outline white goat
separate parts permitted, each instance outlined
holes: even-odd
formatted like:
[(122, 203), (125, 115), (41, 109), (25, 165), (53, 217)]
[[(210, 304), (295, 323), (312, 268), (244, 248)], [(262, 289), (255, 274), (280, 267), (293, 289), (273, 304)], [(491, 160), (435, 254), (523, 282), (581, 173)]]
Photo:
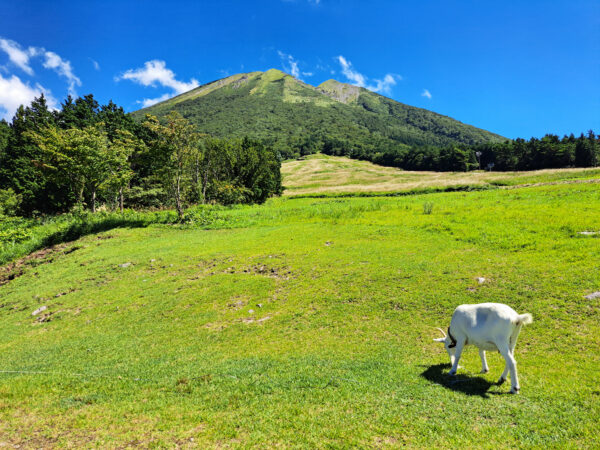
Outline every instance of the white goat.
[(516, 363), (514, 356), (514, 350), (522, 325), (530, 324), (533, 320), (531, 314), (519, 314), (507, 305), (495, 303), (470, 304), (458, 306), (454, 312), (448, 330), (448, 336), (441, 328), (444, 337), (433, 340), (443, 343), (450, 357), (452, 367), (449, 374), (454, 376), (459, 368), (458, 363), (465, 345), (474, 345), (478, 347), (482, 363), (482, 373), (487, 373), (489, 369), (486, 360), (485, 351), (498, 350), (506, 362), (505, 368), (497, 384), (505, 382), (509, 370), (511, 378), (511, 393), (518, 393), (520, 388), (518, 379)]

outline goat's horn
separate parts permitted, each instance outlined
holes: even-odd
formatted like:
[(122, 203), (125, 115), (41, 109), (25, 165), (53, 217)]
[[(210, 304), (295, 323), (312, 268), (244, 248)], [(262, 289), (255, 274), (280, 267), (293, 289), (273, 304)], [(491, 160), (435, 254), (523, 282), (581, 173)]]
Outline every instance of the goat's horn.
[(446, 337), (446, 333), (441, 328), (437, 328), (436, 326), (436, 330), (437, 329), (443, 334), (444, 338)]

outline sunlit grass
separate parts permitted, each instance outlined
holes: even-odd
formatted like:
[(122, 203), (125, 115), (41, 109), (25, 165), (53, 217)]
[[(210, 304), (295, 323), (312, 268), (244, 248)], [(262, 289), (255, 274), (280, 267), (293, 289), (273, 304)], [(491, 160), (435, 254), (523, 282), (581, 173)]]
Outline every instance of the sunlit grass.
[(388, 192), (457, 186), (509, 186), (514, 185), (600, 179), (600, 169), (551, 169), (523, 172), (487, 172), (483, 171), (463, 172), (426, 172), (404, 171), (395, 168), (379, 166), (365, 161), (352, 160), (348, 158), (318, 154), (306, 157), (301, 160), (284, 162), (282, 167), (283, 183), (286, 189), (284, 195), (299, 195), (366, 192)]
[[(597, 377), (600, 360), (600, 312), (598, 301), (583, 296), (600, 289), (600, 235), (581, 235), (581, 231), (600, 231), (600, 192), (593, 183), (377, 198), (275, 199), (262, 206), (243, 206), (193, 214), (196, 224), (114, 229), (76, 241), (77, 250), (56, 256), (52, 262), (27, 267), (23, 275), (0, 287), (0, 443), (30, 447), (224, 446), (239, 447), (388, 447), (406, 445), (417, 447), (593, 447), (600, 432), (600, 394)], [(500, 355), (489, 354), (490, 374), (480, 375), (477, 351), (468, 347), (457, 380), (449, 379), (446, 352), (430, 339), (437, 336), (434, 326), (445, 326), (458, 303), (502, 302), (534, 315), (534, 323), (522, 330), (516, 352), (523, 394), (509, 396), (509, 386), (494, 385), (504, 365)], [(33, 317), (31, 313), (42, 305), (49, 309)]]

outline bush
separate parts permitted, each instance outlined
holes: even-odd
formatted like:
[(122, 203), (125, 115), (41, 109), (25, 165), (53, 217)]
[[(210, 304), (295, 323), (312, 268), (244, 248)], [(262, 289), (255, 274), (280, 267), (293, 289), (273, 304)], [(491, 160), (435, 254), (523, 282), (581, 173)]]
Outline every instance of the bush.
[(21, 196), (17, 194), (10, 188), (6, 189), (0, 189), (0, 216), (4, 215), (8, 216), (12, 216), (16, 215), (16, 214), (21, 202)]

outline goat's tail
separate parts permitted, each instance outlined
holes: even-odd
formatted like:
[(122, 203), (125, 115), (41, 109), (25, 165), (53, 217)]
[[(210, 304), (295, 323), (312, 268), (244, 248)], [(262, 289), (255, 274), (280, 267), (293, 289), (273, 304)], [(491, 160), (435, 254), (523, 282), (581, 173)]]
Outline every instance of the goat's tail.
[(527, 325), (532, 323), (533, 321), (532, 315), (528, 313), (523, 314), (519, 315), (516, 322), (516, 325)]

